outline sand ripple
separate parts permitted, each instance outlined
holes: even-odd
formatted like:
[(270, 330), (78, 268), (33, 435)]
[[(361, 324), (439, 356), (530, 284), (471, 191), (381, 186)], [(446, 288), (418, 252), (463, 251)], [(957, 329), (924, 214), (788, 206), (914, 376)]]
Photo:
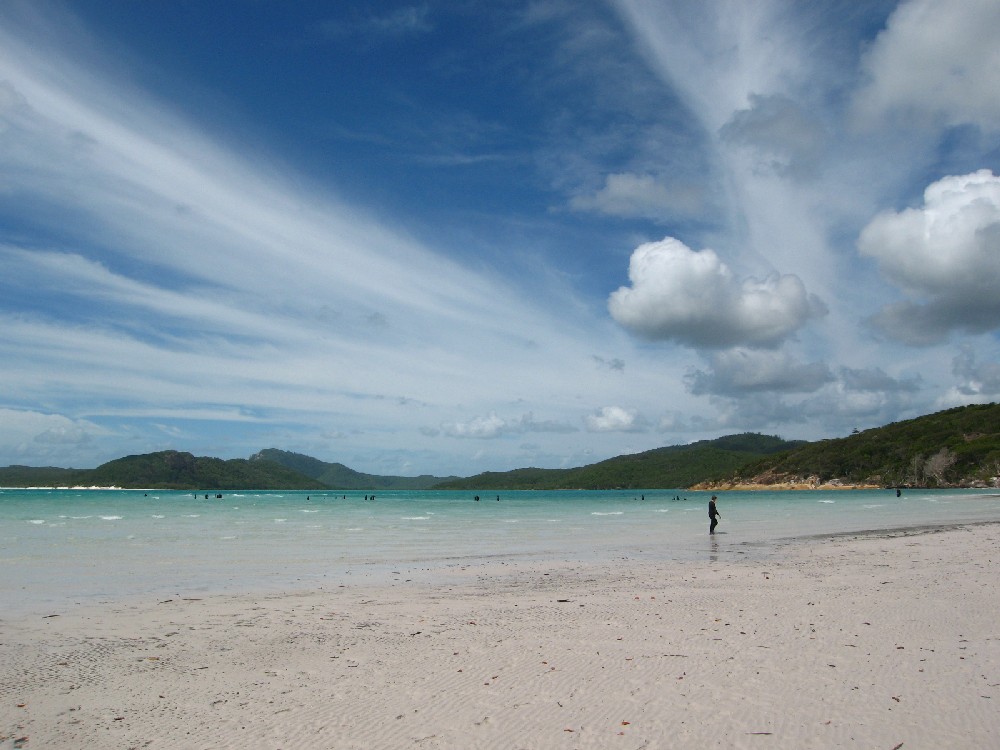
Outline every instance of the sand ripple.
[(62, 611), (58, 616), (4, 622), (0, 656), (0, 747), (307, 748), (680, 748), (992, 747), (1000, 736), (1000, 632), (994, 612), (1000, 586), (999, 526), (978, 527), (890, 538), (841, 538), (792, 546), (767, 561), (743, 559), (733, 550), (715, 547), (701, 564), (622, 560), (612, 564), (541, 566), (515, 563), (455, 569), (447, 582), (422, 582), (420, 571), (400, 571), (394, 584), (349, 586), (305, 594), (172, 600)]

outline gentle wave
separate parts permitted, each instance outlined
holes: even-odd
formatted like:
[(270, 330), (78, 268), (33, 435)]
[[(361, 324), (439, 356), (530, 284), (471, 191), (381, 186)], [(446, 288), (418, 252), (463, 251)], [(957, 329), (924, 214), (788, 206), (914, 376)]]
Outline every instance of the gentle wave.
[[(716, 547), (710, 546), (705, 511), (708, 494), (693, 495), (687, 503), (671, 502), (668, 494), (646, 495), (647, 504), (635, 503), (630, 492), (507, 493), (502, 503), (471, 504), (465, 495), (411, 491), (380, 495), (377, 503), (363, 503), (363, 496), (332, 504), (320, 496), (304, 505), (305, 493), (287, 493), (284, 498), (244, 491), (247, 504), (238, 510), (222, 501), (207, 502), (190, 494), (163, 492), (161, 501), (143, 500), (143, 492), (110, 491), (97, 494), (24, 492), (4, 494), (0, 506), (0, 554), (9, 591), (18, 590), (10, 610), (43, 610), (54, 600), (91, 600), (113, 590), (124, 596), (135, 593), (264, 589), (302, 585), (318, 575), (342, 576), (363, 571), (377, 577), (383, 569), (444, 566), (455, 560), (498, 560), (509, 555), (548, 560), (582, 560), (641, 551), (658, 559), (710, 559)], [(977, 492), (911, 491), (897, 501), (894, 490), (853, 492), (725, 493), (722, 506), (724, 536), (717, 537), (720, 554), (756, 554), (762, 544), (795, 536), (848, 532), (886, 525), (918, 525), (1000, 519), (1000, 497)], [(810, 506), (820, 500), (831, 501), (822, 511)], [(92, 520), (99, 523), (69, 523), (69, 519)], [(31, 555), (18, 548), (29, 542)], [(65, 517), (67, 528), (56, 528)]]

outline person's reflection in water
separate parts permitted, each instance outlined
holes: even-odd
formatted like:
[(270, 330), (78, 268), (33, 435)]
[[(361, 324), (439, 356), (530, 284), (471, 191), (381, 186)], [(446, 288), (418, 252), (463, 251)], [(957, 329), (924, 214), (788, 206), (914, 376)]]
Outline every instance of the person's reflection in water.
[(713, 536), (710, 537), (710, 543), (711, 547), (710, 552), (710, 562), (717, 563), (719, 558), (718, 551), (719, 553), (719, 545), (717, 537)]

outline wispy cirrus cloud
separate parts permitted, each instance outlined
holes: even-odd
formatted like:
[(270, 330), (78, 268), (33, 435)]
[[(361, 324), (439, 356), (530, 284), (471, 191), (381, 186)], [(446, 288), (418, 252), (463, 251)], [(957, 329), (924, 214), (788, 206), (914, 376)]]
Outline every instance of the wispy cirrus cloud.
[(821, 362), (804, 363), (796, 361), (789, 353), (741, 349), (731, 349), (726, 351), (714, 353), (709, 357), (710, 371), (692, 369), (686, 377), (686, 384), (691, 393), (698, 395), (708, 394), (738, 396), (756, 392), (776, 392), (785, 394), (814, 392), (833, 380), (829, 367)]
[[(452, 411), (489, 407), (497, 400), (494, 378), (531, 370), (542, 382), (563, 367), (551, 354), (587, 363), (594, 342), (583, 340), (498, 273), (459, 265), (362, 208), (340, 199), (332, 186), (304, 185), (266, 158), (251, 161), (135, 89), (110, 70), (75, 64), (71, 49), (56, 55), (2, 32), (0, 109), (3, 125), (0, 162), (8, 176), (7, 195), (31, 207), (32, 242), (14, 242), (10, 232), (0, 250), (6, 270), (0, 355), (17, 365), (0, 374), (6, 398), (17, 404), (48, 400), (54, 408), (111, 421), (140, 413), (234, 423), (249, 418), (278, 425), (294, 419), (317, 428), (346, 419), (357, 426), (399, 422), (401, 431), (414, 431)], [(517, 430), (539, 432), (559, 430), (578, 409), (550, 400), (552, 417), (518, 419)], [(491, 378), (482, 378), (470, 362), (489, 363)], [(535, 385), (519, 392), (533, 401)], [(488, 424), (466, 430), (489, 432)], [(253, 404), (252, 418), (242, 407)]]
[(530, 433), (569, 433), (578, 431), (573, 426), (555, 421), (538, 421), (531, 412), (509, 419), (502, 418), (494, 411), (484, 417), (478, 417), (462, 422), (445, 423), (441, 425), (441, 433), (449, 437), (458, 438), (492, 439), (510, 435)]
[[(451, 471), (571, 462), (636, 448), (754, 428), (816, 437), (989, 396), (998, 349), (992, 184), (1000, 170), (995, 97), (997, 10), (988, 2), (932, 3), (921, 0), (823, 3), (615, 0), (608, 4), (524, 1), (491, 6), (406, 4), (389, 9), (246, 6), (236, 27), (208, 40), (198, 22), (151, 6), (139, 21), (88, 5), (14, 0), (0, 7), (0, 354), (0, 407), (68, 421), (37, 420), (0, 445), (70, 446), (92, 459), (185, 443), (242, 456), (274, 443), (342, 461)], [(950, 366), (958, 344), (976, 353)]]
[(400, 7), (384, 13), (355, 14), (348, 18), (328, 18), (318, 24), (318, 30), (325, 37), (337, 39), (347, 37), (354, 37), (369, 40), (396, 39), (404, 37), (420, 36), (432, 32), (434, 27), (429, 6), (422, 4), (418, 5)]
[(989, 397), (1000, 394), (1000, 362), (982, 362), (978, 361), (976, 354), (969, 345), (964, 345), (952, 361), (952, 371), (960, 380), (957, 390), (966, 396)]
[(698, 185), (666, 185), (651, 174), (614, 173), (606, 176), (603, 186), (591, 194), (573, 196), (570, 200), (570, 208), (583, 211), (595, 211), (606, 215), (627, 218), (643, 218), (659, 223), (699, 214), (704, 208), (704, 197)]

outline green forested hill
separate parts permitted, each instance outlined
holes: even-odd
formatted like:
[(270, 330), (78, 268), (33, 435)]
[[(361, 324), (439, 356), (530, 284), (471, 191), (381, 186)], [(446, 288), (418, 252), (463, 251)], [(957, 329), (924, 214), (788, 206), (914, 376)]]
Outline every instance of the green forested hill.
[(32, 486), (45, 487), (84, 485), (84, 476), (87, 470), (81, 470), (53, 467), (32, 467), (17, 465), (13, 465), (6, 467), (0, 467), (0, 487), (27, 487)]
[(435, 488), (473, 490), (530, 489), (678, 489), (698, 484), (771, 484), (809, 480), (892, 486), (990, 486), (1000, 474), (1000, 404), (961, 407), (852, 434), (848, 437), (807, 443), (752, 433), (746, 433), (615, 457), (598, 463), (570, 469), (525, 468), (506, 472), (490, 472), (467, 478), (377, 476), (357, 472), (341, 464), (329, 463), (303, 455), (275, 449), (263, 450), (248, 460), (196, 457), (189, 453), (170, 451), (124, 457), (90, 470), (16, 466), (0, 468), (0, 486), (106, 486), (200, 490), (238, 489), (375, 490)]
[(726, 474), (754, 459), (800, 445), (801, 441), (785, 441), (778, 437), (748, 433), (697, 442), (689, 445), (660, 448), (640, 453), (620, 456), (582, 467), (561, 470), (528, 468), (499, 473), (491, 472), (441, 484), (439, 488), (481, 490), (512, 489), (642, 489), (687, 487), (706, 477)]
[(189, 453), (174, 451), (163, 451), (154, 453), (130, 456), (114, 460), (86, 472), (79, 483), (98, 486), (115, 486), (125, 488), (148, 488), (204, 490), (239, 489), (325, 489), (323, 484), (281, 465), (266, 461), (249, 461), (245, 459), (224, 460), (216, 458), (196, 457)]
[(787, 452), (752, 462), (727, 475), (721, 474), (716, 477), (745, 482), (767, 483), (793, 477), (817, 477), (821, 482), (836, 479), (858, 484), (865, 483), (883, 486), (937, 486), (990, 484), (994, 477), (1000, 476), (1000, 404), (987, 404), (960, 407), (855, 433), (847, 437), (807, 443)]
[(311, 478), (332, 489), (355, 490), (378, 489), (414, 490), (427, 489), (455, 477), (437, 477), (426, 475), (411, 477), (371, 475), (355, 471), (340, 463), (329, 463), (305, 455), (271, 448), (263, 450), (251, 457), (250, 461), (268, 461), (279, 464)]

